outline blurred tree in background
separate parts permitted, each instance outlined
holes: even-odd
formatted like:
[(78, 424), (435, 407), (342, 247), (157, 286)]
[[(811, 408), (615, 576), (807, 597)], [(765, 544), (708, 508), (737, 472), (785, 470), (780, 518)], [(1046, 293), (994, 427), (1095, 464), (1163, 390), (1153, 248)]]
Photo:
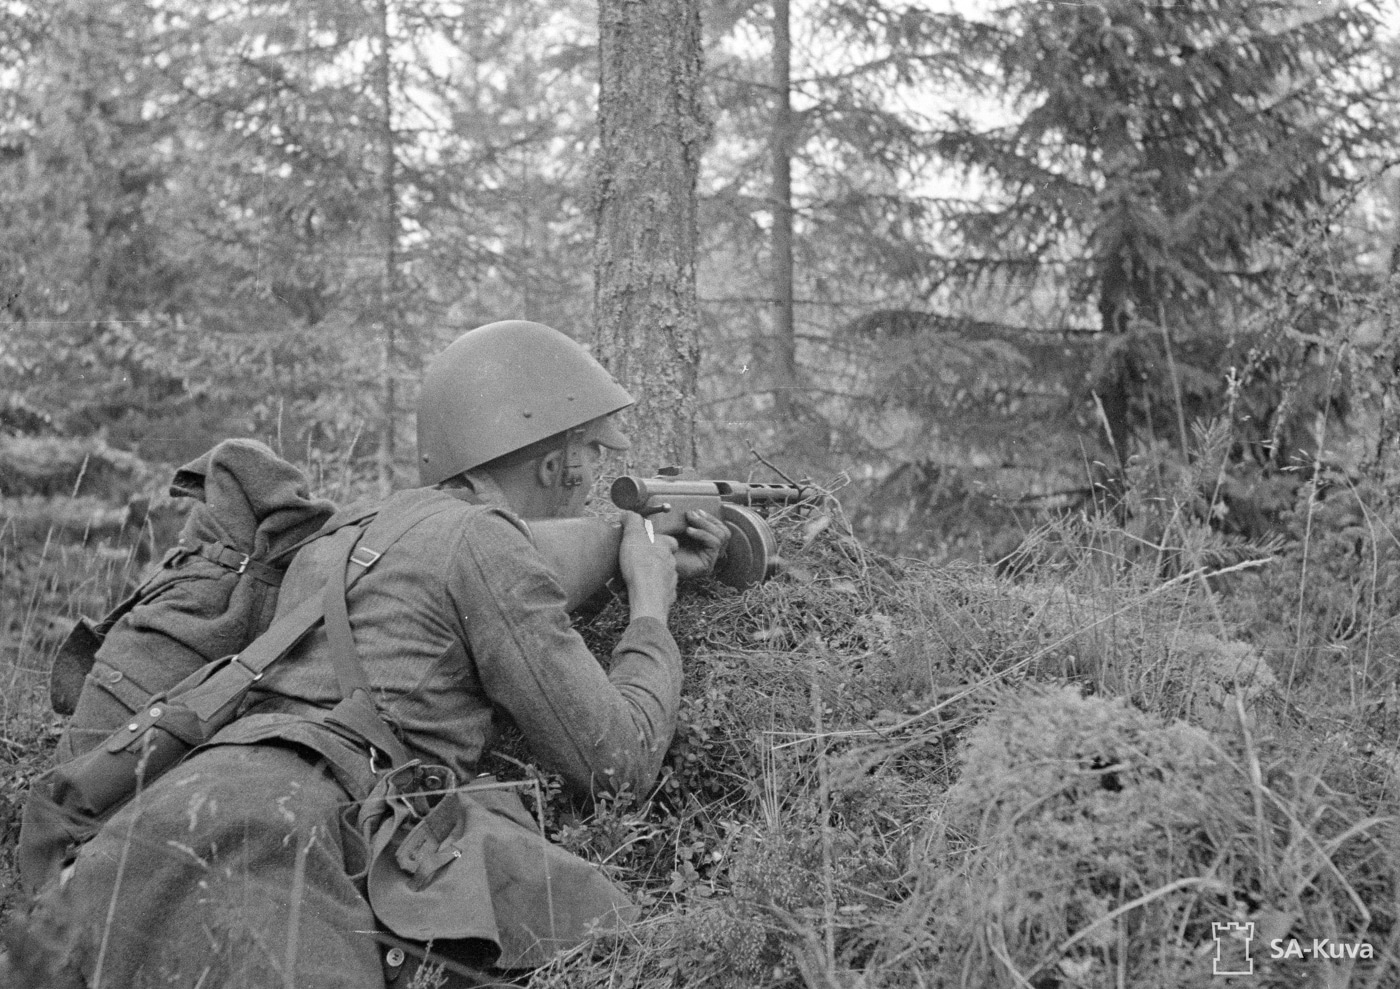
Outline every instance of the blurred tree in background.
[[(960, 552), (981, 528), (1012, 525), (1020, 507), (1073, 503), (1091, 482), (1113, 482), (1127, 454), (1188, 460), (1193, 420), (1231, 416), (1233, 461), (1262, 474), (1330, 453), (1316, 429), (1321, 414), (1362, 434), (1390, 385), (1379, 372), (1395, 311), (1381, 300), (1397, 216), (1380, 157), (1394, 141), (1391, 41), (1379, 37), (1389, 6), (1292, 0), (1129, 0), (1101, 5), (904, 3), (890, 0), (676, 2), (674, 24), (703, 24), (696, 122), (683, 138), (698, 176), (694, 258), (698, 314), (664, 364), (699, 362), (697, 377), (670, 382), (679, 404), (655, 421), (684, 424), (694, 408), (698, 459), (712, 470), (743, 470), (751, 447), (823, 480), (844, 472), (865, 529), (913, 552)], [(599, 107), (599, 20), (613, 4), (379, 0), (115, 0), (16, 1), (0, 12), (0, 150), (1, 428), (8, 433), (93, 436), (153, 460), (176, 460), (231, 432), (265, 436), (294, 456), (387, 483), (412, 481), (411, 393), (421, 359), (462, 329), (507, 316), (540, 319), (580, 336), (618, 367), (669, 323), (647, 310), (616, 249), (622, 235), (642, 235), (646, 207), (683, 241), (687, 208), (647, 199), (666, 184), (647, 174), (623, 188), (615, 164), (653, 134), (626, 99)], [(604, 74), (632, 70), (636, 35), (602, 51)], [(635, 388), (657, 388), (657, 370), (638, 365)]]
[[(585, 215), (588, 80), (553, 81), (549, 59), (561, 58), (566, 77), (590, 49), (569, 36), (570, 18), (530, 9), (511, 12), (398, 2), (97, 4), (76, 2), (10, 12), (5, 171), (3, 280), (11, 297), (4, 361), (14, 381), (8, 415), (18, 426), (80, 433), (105, 428), (112, 441), (167, 460), (190, 454), (228, 431), (251, 432), (336, 458), (375, 455), (374, 435), (392, 454), (394, 434), (412, 435), (393, 383), (414, 377), (421, 356), (455, 331), (523, 309), (540, 318), (580, 320), (587, 309), (574, 298), (561, 299), (559, 270), (588, 263), (578, 218)], [(573, 296), (586, 291), (586, 271), (573, 274)], [(548, 45), (528, 43), (538, 29), (554, 38)]]
[(1378, 11), (1370, 5), (1304, 5), (1276, 0), (1187, 0), (1177, 3), (1122, 3), (1106, 5), (1013, 4), (986, 23), (961, 23), (951, 35), (966, 54), (960, 76), (976, 90), (1009, 96), (1014, 120), (990, 129), (963, 113), (954, 113), (937, 143), (943, 157), (995, 182), (998, 193), (949, 215), (968, 256), (959, 261), (970, 278), (1033, 282), (1051, 271), (1070, 301), (1092, 309), (1101, 340), (1094, 383), (1119, 457), (1131, 452), (1134, 431), (1171, 436), (1185, 448), (1188, 421), (1212, 411), (1223, 389), (1223, 358), (1241, 314), (1259, 306), (1279, 289), (1280, 261), (1270, 242), (1376, 165), (1390, 135), (1381, 118), (1381, 68), (1364, 57), (1373, 47)]
[[(1318, 416), (1333, 417), (1333, 442), (1368, 428), (1346, 367), (1385, 333), (1384, 305), (1357, 319), (1357, 295), (1383, 290), (1375, 240), (1394, 241), (1395, 214), (1380, 180), (1394, 136), (1394, 73), (1376, 34), (1385, 16), (1376, 4), (1314, 5), (1288, 2), (951, 5), (945, 8), (854, 0), (812, 5), (792, 37), (790, 160), (801, 191), (795, 197), (797, 397), (789, 412), (818, 422), (816, 431), (784, 430), (809, 445), (817, 463), (843, 460), (865, 470), (864, 517), (908, 548), (901, 534), (968, 511), (967, 530), (1010, 525), (1019, 509), (1071, 504), (1098, 490), (1121, 495), (1122, 460), (1134, 454), (1188, 460), (1193, 421), (1229, 414), (1236, 432), (1233, 459), (1258, 477), (1323, 455)], [(784, 101), (762, 56), (766, 36), (774, 53), (787, 45), (767, 6), (754, 6), (738, 20), (748, 42), (711, 43), (722, 122), (755, 134), (763, 106)], [(755, 427), (780, 403), (738, 377), (752, 362), (778, 383), (786, 376), (781, 315), (765, 322), (749, 309), (752, 350), (721, 350), (738, 367), (713, 368), (715, 419)], [(709, 166), (736, 178), (716, 189), (727, 248), (777, 222), (782, 198), (765, 199), (764, 144), (720, 141)], [(707, 299), (717, 305), (784, 294), (745, 272), (767, 271), (755, 259), (722, 268)], [(1300, 258), (1306, 254), (1319, 290), (1299, 300)], [(748, 147), (748, 155), (723, 161), (718, 152)], [(718, 317), (719, 335), (737, 321)]]

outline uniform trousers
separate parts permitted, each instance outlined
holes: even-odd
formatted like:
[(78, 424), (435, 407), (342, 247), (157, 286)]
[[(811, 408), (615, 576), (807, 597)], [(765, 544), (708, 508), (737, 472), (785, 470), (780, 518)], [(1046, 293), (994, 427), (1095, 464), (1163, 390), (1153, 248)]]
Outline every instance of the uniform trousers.
[(78, 947), (73, 957), (91, 989), (281, 989), (382, 989), (385, 983), (374, 916), (346, 861), (347, 842), (355, 841), (342, 819), (349, 799), (330, 774), (288, 745), (224, 745), (201, 751), (162, 777), (119, 812), (81, 852), (66, 881), (41, 895), (33, 918)]

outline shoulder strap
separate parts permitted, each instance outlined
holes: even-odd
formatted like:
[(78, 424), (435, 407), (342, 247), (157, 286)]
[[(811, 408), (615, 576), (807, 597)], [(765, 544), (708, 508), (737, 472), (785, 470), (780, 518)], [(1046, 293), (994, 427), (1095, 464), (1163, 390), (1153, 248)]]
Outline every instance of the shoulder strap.
[[(338, 573), (342, 584), (341, 600), (343, 609), (344, 591), (354, 584), (383, 554), (389, 547), (416, 525), (451, 506), (438, 504), (416, 512), (409, 511), (395, 519), (380, 518), (376, 509), (363, 512), (335, 526), (336, 529), (367, 524), (368, 532), (361, 538), (347, 542), (345, 555), (337, 554), (337, 562), (332, 563), (332, 581)], [(325, 617), (325, 597), (312, 595), (295, 609), (277, 620), (239, 655), (239, 663), (259, 676), (272, 663), (288, 652)], [(382, 548), (376, 550), (360, 546), (360, 542), (373, 542)], [(348, 563), (358, 568), (347, 577), (345, 572)]]
[(261, 563), (250, 560), (247, 556), (219, 543), (201, 543), (198, 547), (176, 546), (167, 550), (162, 559), (130, 594), (110, 610), (92, 629), (102, 637), (123, 617), (144, 600), (151, 585), (171, 561), (189, 554), (199, 555), (231, 570), (249, 570), (258, 579), (273, 586), (280, 585), (281, 575), (277, 565), (281, 560), (289, 558), (302, 548), (319, 538), (330, 535), (348, 526), (361, 525), (374, 518), (378, 511), (378, 507), (363, 509), (346, 509), (337, 512), (317, 530)]
[[(218, 660), (197, 671), (166, 694), (167, 703), (149, 702), (104, 743), (109, 751), (118, 751), (139, 739), (147, 728), (171, 721), (181, 709), (192, 713), (201, 722), (212, 722), (222, 712), (228, 712), (273, 663), (287, 654), (325, 617), (326, 595), (313, 595), (277, 620), (239, 654)], [(381, 550), (356, 545), (363, 540), (346, 541), (346, 556), (339, 556), (332, 569), (332, 581), (339, 573), (341, 584), (340, 600), (344, 608), (344, 591), (362, 576), (392, 544), (420, 522), (453, 506), (440, 503), (408, 511), (396, 518), (368, 526)], [(360, 729), (368, 719), (360, 718), (348, 727), (374, 744)], [(362, 524), (373, 515), (372, 511), (355, 520), (354, 524)], [(359, 568), (347, 578), (345, 572), (350, 564)], [(393, 737), (377, 714), (385, 735)], [(343, 660), (336, 658), (338, 680)], [(394, 751), (386, 746), (380, 750), (391, 756)], [(358, 656), (351, 656), (352, 661), (359, 667)]]
[(369, 508), (359, 508), (353, 506), (336, 511), (321, 527), (269, 558), (268, 563), (280, 564), (284, 559), (288, 560), (308, 544), (323, 537), (331, 535), (345, 527), (361, 525), (374, 518), (380, 510), (378, 506)]
[[(337, 554), (321, 601), (327, 635), (337, 679), (343, 699), (328, 716), (328, 720), (350, 731), (387, 757), (395, 768), (404, 765), (410, 760), (407, 750), (385, 722), (374, 704), (371, 686), (355, 645), (348, 614), (346, 595), (350, 583), (378, 560), (385, 550), (415, 526), (453, 506), (440, 503), (409, 510), (398, 518), (390, 519), (381, 515), (359, 539), (347, 540), (342, 553)], [(346, 570), (351, 563), (362, 568), (347, 582)], [(365, 541), (377, 543), (382, 549), (374, 550), (364, 545)]]
[(372, 698), (371, 687), (358, 654), (348, 616), (346, 571), (349, 564), (371, 565), (377, 557), (364, 562), (357, 558), (364, 551), (348, 540), (343, 553), (337, 555), (321, 601), (331, 656), (342, 699), (328, 716), (328, 720), (348, 730), (385, 755), (395, 767), (405, 764), (409, 758), (406, 749), (380, 716)]

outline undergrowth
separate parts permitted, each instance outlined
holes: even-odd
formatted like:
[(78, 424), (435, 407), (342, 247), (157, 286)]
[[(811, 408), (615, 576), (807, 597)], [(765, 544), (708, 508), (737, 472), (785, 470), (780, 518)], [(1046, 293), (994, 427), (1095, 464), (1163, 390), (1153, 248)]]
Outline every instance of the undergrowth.
[[(1024, 545), (1034, 565), (941, 568), (870, 558), (843, 536), (827, 534), (801, 549), (802, 526), (786, 529), (791, 575), (738, 597), (719, 592), (689, 598), (674, 622), (689, 658), (685, 715), (666, 779), (650, 800), (558, 826), (561, 838), (600, 861), (625, 863), (616, 875), (651, 909), (628, 937), (583, 949), (537, 976), (533, 985), (562, 986), (1202, 986), (1214, 983), (1215, 924), (1253, 923), (1260, 985), (1386, 985), (1397, 976), (1397, 852), (1394, 737), (1374, 735), (1360, 709), (1342, 710), (1334, 697), (1288, 691), (1276, 658), (1246, 634), (1262, 612), (1244, 575), (1288, 565), (1279, 545), (1223, 542), (1178, 503), (1154, 541), (1103, 518), (1066, 519), (1046, 526)], [(1294, 938), (1367, 945), (1368, 958), (1267, 958), (1265, 945)]]
[(16, 892), (13, 857), (25, 794), (32, 779), (47, 767), (61, 732), (61, 725), (48, 709), (48, 672), (60, 645), (79, 615), (101, 616), (133, 586), (163, 544), (174, 539), (168, 525), (161, 525), (144, 491), (151, 485), (151, 469), (103, 444), (8, 440), (0, 456), (0, 556), (0, 748), (0, 917), (9, 909)]
[[(1129, 519), (1080, 515), (1046, 523), (1003, 564), (942, 567), (878, 557), (853, 538), (837, 505), (775, 518), (786, 572), (744, 593), (706, 583), (683, 592), (671, 622), (687, 665), (679, 730), (655, 791), (578, 807), (516, 747), (504, 744), (489, 768), (526, 786), (551, 838), (602, 865), (645, 909), (640, 923), (564, 955), (532, 977), (533, 987), (1028, 987), (1214, 986), (1215, 924), (1253, 923), (1258, 985), (1393, 986), (1400, 968), (1397, 703), (1394, 658), (1394, 506), (1383, 478), (1298, 484), (1290, 539), (1223, 538), (1210, 452), (1221, 440), (1205, 428), (1197, 458), (1171, 473), (1144, 459)], [(58, 724), (41, 710), (43, 661), (66, 617), (118, 592), (123, 576), (68, 572), (67, 557), (47, 556), (41, 584), (28, 555), (22, 569), (5, 570), (6, 600), (30, 601), (7, 628), (4, 756), (14, 768), (2, 796), (12, 810)], [(1366, 957), (1271, 959), (1267, 944), (1291, 938), (1368, 946)], [(619, 602), (580, 627), (597, 654), (606, 656), (627, 615)]]

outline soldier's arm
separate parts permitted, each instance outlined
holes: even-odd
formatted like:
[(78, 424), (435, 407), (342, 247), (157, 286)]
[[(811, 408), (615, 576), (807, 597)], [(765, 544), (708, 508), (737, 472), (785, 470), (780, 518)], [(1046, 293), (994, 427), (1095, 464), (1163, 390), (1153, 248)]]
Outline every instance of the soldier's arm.
[[(614, 650), (610, 673), (605, 673), (567, 618), (564, 592), (529, 540), (502, 515), (483, 512), (462, 535), (457, 572), (449, 584), (481, 684), (492, 701), (508, 711), (539, 759), (577, 790), (645, 792), (654, 782), (675, 729), (681, 682), (681, 656), (664, 620), (670, 598), (665, 589), (641, 594), (631, 622)], [(653, 560), (639, 569), (660, 567)]]

